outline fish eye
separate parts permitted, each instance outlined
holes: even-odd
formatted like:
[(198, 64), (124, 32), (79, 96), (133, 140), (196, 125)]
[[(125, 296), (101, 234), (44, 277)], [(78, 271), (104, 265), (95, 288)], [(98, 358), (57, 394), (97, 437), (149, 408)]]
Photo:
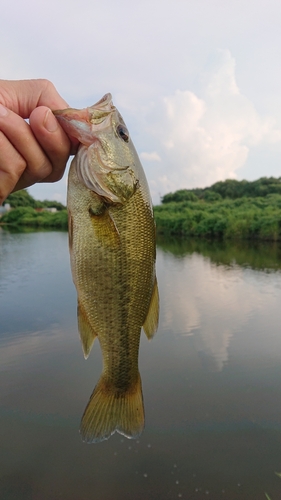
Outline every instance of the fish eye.
[(127, 142), (129, 141), (129, 133), (125, 126), (121, 125), (118, 125), (117, 129), (117, 133), (121, 139), (122, 138), (125, 142)]

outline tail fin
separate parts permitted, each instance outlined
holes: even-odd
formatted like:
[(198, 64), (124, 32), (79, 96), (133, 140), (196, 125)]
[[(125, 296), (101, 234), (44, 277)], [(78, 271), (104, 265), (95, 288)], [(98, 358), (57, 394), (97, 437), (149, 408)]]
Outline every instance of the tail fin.
[(83, 415), (81, 422), (80, 431), (83, 441), (90, 443), (94, 443), (102, 441), (109, 438), (116, 431), (128, 438), (136, 438), (142, 433), (144, 426), (144, 410), (140, 375), (138, 375), (137, 382), (126, 392), (122, 394), (108, 388), (104, 382), (103, 375), (100, 379), (93, 392)]

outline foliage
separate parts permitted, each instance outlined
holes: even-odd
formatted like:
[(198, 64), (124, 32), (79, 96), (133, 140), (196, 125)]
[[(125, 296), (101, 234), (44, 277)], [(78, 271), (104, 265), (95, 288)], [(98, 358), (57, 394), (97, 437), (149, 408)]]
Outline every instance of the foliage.
[(30, 195), (26, 189), (24, 189), (10, 194), (5, 201), (5, 203), (9, 203), (12, 208), (22, 207), (45, 208), (55, 208), (59, 211), (65, 209), (65, 206), (59, 202), (46, 200), (42, 201), (36, 200)]
[(174, 193), (169, 193), (163, 196), (162, 200), (162, 203), (178, 202), (185, 201), (198, 201), (198, 197), (197, 196), (193, 191), (194, 190), (181, 189), (183, 190), (179, 190)]
[(154, 207), (155, 218), (158, 232), (173, 235), (204, 237), (210, 238), (241, 239), (281, 240), (281, 178), (276, 179), (272, 178), (262, 178), (254, 182), (230, 180), (219, 182), (206, 189), (182, 190), (167, 194), (163, 197), (161, 205)]
[[(9, 195), (5, 201), (5, 203), (9, 203), (12, 209), (1, 217), (1, 224), (9, 224), (15, 226), (39, 227), (50, 228), (67, 229), (67, 211), (64, 205), (56, 201), (47, 201), (49, 200), (42, 201), (36, 200), (30, 195), (26, 189), (23, 189)], [(45, 208), (56, 208), (57, 212), (53, 213), (43, 210)], [(36, 211), (36, 209), (41, 209), (41, 211)]]
[(31, 207), (35, 208), (36, 204), (36, 200), (30, 195), (26, 189), (24, 189), (10, 194), (5, 201), (5, 203), (9, 203), (12, 208), (23, 207)]
[(19, 207), (10, 211), (3, 215), (1, 219), (1, 223), (10, 224), (18, 226), (26, 226), (37, 227), (54, 228), (67, 229), (67, 210), (62, 210), (55, 213), (45, 212), (47, 211), (40, 212), (36, 212), (35, 208), (29, 207)]
[(207, 188), (183, 189), (179, 190), (174, 193), (169, 193), (163, 196), (161, 201), (164, 204), (172, 202), (191, 201), (205, 200), (208, 201), (214, 201), (227, 198), (234, 199), (245, 197), (263, 197), (272, 194), (281, 194), (281, 177), (278, 178), (270, 177), (271, 178), (264, 177), (252, 182), (244, 180), (240, 181), (233, 179), (228, 179), (224, 181), (220, 181)]
[(65, 210), (66, 208), (63, 204), (57, 201), (53, 200), (44, 200), (42, 201), (36, 200), (36, 208), (56, 208), (58, 212), (59, 211)]

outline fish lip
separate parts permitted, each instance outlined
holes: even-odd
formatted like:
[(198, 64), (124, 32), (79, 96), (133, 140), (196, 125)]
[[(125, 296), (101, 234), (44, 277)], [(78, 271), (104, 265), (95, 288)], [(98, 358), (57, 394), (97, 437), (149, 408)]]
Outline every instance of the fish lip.
[(79, 109), (73, 108), (68, 108), (64, 109), (52, 110), (52, 112), (59, 120), (74, 121), (74, 120), (88, 122), (89, 113), (88, 112), (88, 108)]
[(108, 112), (108, 114), (112, 113), (116, 109), (112, 102), (112, 97), (111, 93), (106, 93), (98, 102), (91, 106), (84, 108), (80, 109), (68, 107), (68, 108), (52, 110), (52, 112), (55, 116), (59, 118), (63, 118), (68, 121), (73, 120), (91, 122), (91, 116), (95, 110), (103, 110)]
[(103, 106), (105, 105), (103, 104), (112, 103), (112, 97), (111, 93), (106, 93), (97, 103), (90, 107), (92, 107), (93, 108), (95, 107), (99, 108), (101, 104)]

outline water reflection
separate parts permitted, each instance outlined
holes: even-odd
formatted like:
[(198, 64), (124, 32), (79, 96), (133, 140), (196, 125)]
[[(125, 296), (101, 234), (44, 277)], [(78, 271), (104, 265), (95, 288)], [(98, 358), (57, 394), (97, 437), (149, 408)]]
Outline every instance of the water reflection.
[(236, 264), (242, 267), (248, 267), (252, 269), (261, 270), (272, 272), (281, 269), (281, 247), (280, 242), (262, 242), (253, 240), (249, 241), (245, 240), (241, 241), (219, 240), (193, 239), (185, 240), (181, 238), (172, 237), (168, 239), (160, 235), (158, 238), (158, 246), (164, 250), (176, 256), (181, 257), (195, 252), (199, 254), (207, 257), (214, 263), (232, 267)]
[[(201, 361), (203, 367), (208, 370), (215, 370), (220, 371), (227, 362), (229, 357), (229, 346), (233, 335), (247, 329), (249, 323), (255, 316), (260, 318), (259, 327), (268, 328), (264, 319), (269, 314), (273, 320), (279, 305), (280, 294), (275, 292), (280, 288), (280, 273), (269, 278), (267, 274), (256, 272), (256, 268), (265, 269), (269, 272), (275, 272), (281, 268), (281, 262), (275, 257), (280, 255), (280, 245), (257, 245), (253, 248), (248, 245), (201, 241), (175, 241), (169, 242), (160, 240), (158, 248), (158, 272), (161, 277), (161, 284), (163, 307), (163, 325), (164, 329), (178, 335), (190, 337), (189, 341), (192, 345)], [(172, 273), (164, 273), (169, 263)], [(243, 266), (236, 263), (243, 262)]]
[(60, 498), (67, 500), (132, 500), (211, 499), (218, 500), (264, 500), (264, 490), (274, 499), (281, 498), (281, 480), (273, 472), (281, 470), (281, 307), (280, 247), (268, 245), (254, 248), (199, 242), (182, 243), (159, 241), (157, 269), (161, 299), (160, 327), (151, 343), (142, 334), (140, 350), (140, 363), (146, 412), (146, 427), (140, 439), (131, 442), (116, 435), (106, 442), (93, 446), (82, 444), (78, 430), (85, 404), (101, 371), (101, 354), (97, 343), (86, 363), (83, 357), (76, 322), (76, 297), (70, 274), (66, 232), (11, 234), (0, 231), (0, 498), (6, 500), (46, 500)]

